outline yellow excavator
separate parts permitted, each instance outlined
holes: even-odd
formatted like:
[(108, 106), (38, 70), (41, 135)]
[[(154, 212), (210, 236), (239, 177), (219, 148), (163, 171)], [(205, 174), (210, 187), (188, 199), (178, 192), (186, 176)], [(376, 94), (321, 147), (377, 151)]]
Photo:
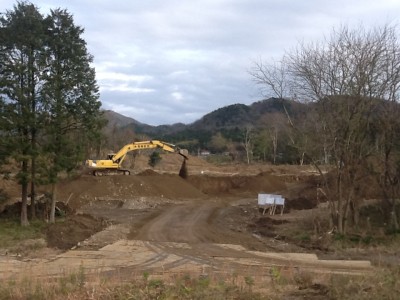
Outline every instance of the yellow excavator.
[(159, 148), (166, 151), (179, 154), (184, 157), (183, 165), (185, 165), (185, 162), (188, 158), (188, 151), (185, 149), (181, 149), (172, 144), (156, 140), (147, 141), (135, 142), (128, 144), (123, 147), (116, 153), (112, 153), (108, 155), (108, 159), (104, 160), (87, 160), (85, 164), (91, 169), (93, 169), (92, 173), (94, 176), (111, 175), (115, 175), (119, 174), (126, 175), (130, 175), (130, 171), (122, 168), (122, 163), (126, 156), (128, 152), (138, 150), (150, 149)]

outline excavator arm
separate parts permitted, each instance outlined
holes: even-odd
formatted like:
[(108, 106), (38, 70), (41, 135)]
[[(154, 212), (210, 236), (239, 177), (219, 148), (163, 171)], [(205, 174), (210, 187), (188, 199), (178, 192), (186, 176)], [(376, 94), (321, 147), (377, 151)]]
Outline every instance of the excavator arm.
[(86, 165), (93, 169), (94, 169), (93, 174), (96, 175), (101, 175), (115, 171), (118, 175), (118, 173), (129, 174), (129, 170), (122, 170), (121, 167), (122, 163), (126, 156), (130, 151), (159, 148), (166, 151), (173, 153), (177, 153), (184, 157), (186, 161), (188, 158), (188, 151), (185, 149), (181, 149), (172, 144), (156, 140), (152, 140), (148, 141), (134, 142), (126, 145), (120, 149), (116, 154), (110, 155), (108, 160), (87, 160)]
[(183, 156), (187, 159), (187, 152), (186, 150), (186, 154), (184, 150), (180, 149), (174, 145), (169, 143), (163, 142), (156, 140), (152, 140), (150, 141), (134, 142), (130, 144), (128, 144), (123, 147), (113, 156), (112, 160), (116, 163), (121, 164), (127, 153), (131, 151), (145, 149), (161, 148), (163, 150), (174, 153), (177, 153)]

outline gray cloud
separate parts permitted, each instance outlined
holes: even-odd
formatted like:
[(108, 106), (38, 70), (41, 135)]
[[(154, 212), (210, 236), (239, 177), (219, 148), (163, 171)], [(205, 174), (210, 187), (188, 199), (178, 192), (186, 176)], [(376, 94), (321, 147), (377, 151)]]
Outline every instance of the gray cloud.
[[(287, 50), (296, 46), (299, 41), (314, 41), (328, 35), (334, 26), (362, 24), (366, 26), (397, 22), (400, 15), (400, 3), (396, 0), (352, 0), (325, 1), (315, 0), (306, 1), (238, 0), (200, 0), (187, 1), (171, 0), (167, 1), (155, 0), (144, 1), (72, 0), (67, 2), (59, 0), (41, 0), (38, 5), (44, 14), (51, 8), (65, 8), (74, 15), (75, 23), (85, 28), (84, 38), (93, 57), (101, 93), (101, 100), (105, 109), (111, 109), (142, 122), (154, 125), (180, 122), (187, 123), (193, 122), (204, 114), (223, 106), (235, 103), (249, 104), (261, 98), (248, 73), (252, 60), (278, 58)], [(0, 11), (11, 9), (15, 2), (10, 0), (1, 0)]]

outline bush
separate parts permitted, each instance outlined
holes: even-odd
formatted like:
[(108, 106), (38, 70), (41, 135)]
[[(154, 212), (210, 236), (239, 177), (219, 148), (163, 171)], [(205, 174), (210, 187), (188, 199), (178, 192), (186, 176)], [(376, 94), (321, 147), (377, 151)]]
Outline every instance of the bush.
[(150, 155), (150, 156), (148, 164), (152, 167), (154, 168), (161, 160), (162, 159), (159, 152), (155, 151)]

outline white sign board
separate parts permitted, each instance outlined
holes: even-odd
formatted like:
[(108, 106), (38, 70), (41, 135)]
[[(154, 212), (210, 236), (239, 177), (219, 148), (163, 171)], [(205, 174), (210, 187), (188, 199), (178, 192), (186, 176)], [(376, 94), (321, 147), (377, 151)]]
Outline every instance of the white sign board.
[(275, 200), (275, 205), (279, 205), (283, 206), (285, 203), (285, 199), (283, 197), (279, 196), (274, 198)]
[(258, 194), (258, 205), (262, 207), (263, 205), (264, 209), (263, 213), (264, 215), (267, 209), (270, 211), (269, 215), (274, 215), (276, 210), (277, 206), (282, 206), (281, 213), (282, 216), (284, 207), (285, 203), (285, 200), (281, 195), (271, 194)]
[(258, 194), (258, 205), (283, 205), (285, 204), (285, 200), (281, 195), (271, 194)]
[(268, 194), (258, 194), (258, 205), (273, 205), (275, 200), (273, 196), (274, 195)]

